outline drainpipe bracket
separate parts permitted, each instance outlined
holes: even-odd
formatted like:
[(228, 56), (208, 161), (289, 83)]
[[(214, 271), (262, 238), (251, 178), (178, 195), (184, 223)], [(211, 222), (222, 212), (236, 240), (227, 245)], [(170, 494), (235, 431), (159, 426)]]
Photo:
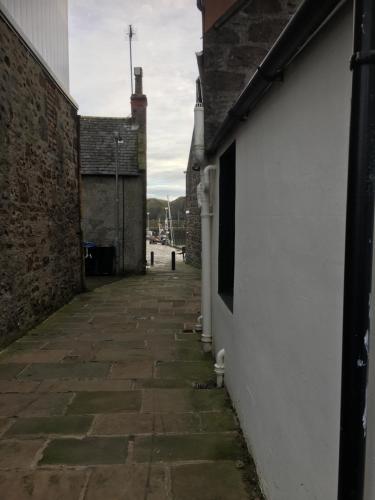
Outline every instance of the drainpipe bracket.
[(355, 52), (352, 56), (350, 62), (350, 70), (353, 71), (356, 66), (375, 64), (375, 50), (369, 50), (371, 51)]
[(201, 337), (201, 342), (204, 343), (212, 343), (212, 338), (211, 336), (207, 336), (204, 334), (202, 334)]
[(215, 364), (214, 367), (215, 373), (219, 375), (220, 374), (224, 374), (225, 370), (225, 369), (224, 365), (219, 364)]

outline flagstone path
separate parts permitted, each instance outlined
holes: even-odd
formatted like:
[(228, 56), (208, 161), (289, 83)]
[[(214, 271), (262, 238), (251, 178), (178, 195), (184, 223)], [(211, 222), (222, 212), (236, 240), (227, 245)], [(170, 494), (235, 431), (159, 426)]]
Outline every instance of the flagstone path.
[(198, 337), (193, 328), (200, 309), (200, 277), (197, 271), (179, 261), (175, 272), (169, 271), (168, 249), (152, 246), (156, 254), (156, 266), (148, 271), (147, 276), (130, 277), (96, 288), (91, 292), (82, 294), (0, 354), (0, 495), (3, 500), (230, 500), (261, 499), (252, 465), (245, 451), (234, 414), (224, 389), (196, 389), (194, 383), (206, 383), (214, 379), (212, 357), (202, 352)]

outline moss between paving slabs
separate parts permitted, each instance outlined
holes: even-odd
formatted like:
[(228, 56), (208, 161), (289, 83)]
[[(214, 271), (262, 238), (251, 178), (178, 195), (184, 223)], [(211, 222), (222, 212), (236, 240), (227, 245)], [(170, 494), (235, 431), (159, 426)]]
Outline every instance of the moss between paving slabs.
[(145, 462), (149, 461), (151, 456), (153, 462), (165, 461), (188, 460), (237, 460), (242, 457), (243, 451), (237, 435), (217, 434), (192, 434), (181, 436), (156, 436), (140, 438), (136, 438), (135, 445), (135, 460), (138, 462)]
[[(199, 494), (199, 500), (250, 500), (242, 479), (241, 471), (236, 468), (234, 463), (230, 462), (224, 463), (220, 462), (212, 464), (195, 464), (183, 465), (171, 468), (172, 488), (173, 498), (178, 498), (178, 500), (190, 500), (196, 498)], [(250, 499), (260, 499), (260, 497), (251, 495)]]
[(184, 362), (179, 361), (175, 362), (160, 362), (157, 366), (157, 373), (160, 378), (173, 379), (183, 379), (195, 382), (205, 382), (214, 375), (212, 362), (207, 361), (193, 362)]
[(238, 425), (232, 411), (225, 411), (223, 412), (218, 412), (200, 413), (201, 423), (201, 427), (203, 432), (219, 432), (234, 431), (238, 429)]
[(68, 410), (68, 414), (76, 414), (80, 415), (87, 414), (110, 413), (114, 413), (126, 411), (139, 411), (141, 407), (141, 391), (99, 391), (97, 392), (86, 392), (78, 393), (74, 399)]
[(38, 463), (41, 465), (47, 464), (52, 465), (62, 464), (67, 465), (97, 465), (122, 464), (126, 462), (128, 441), (126, 438), (116, 438), (110, 437), (106, 438), (90, 437), (81, 440), (72, 438), (64, 439), (58, 439), (51, 441), (44, 452), (43, 459)]
[(229, 397), (227, 393), (224, 389), (216, 389), (206, 390), (192, 389), (190, 392), (190, 396), (192, 408), (196, 411), (213, 411), (229, 409), (231, 408), (231, 402)]
[(77, 435), (85, 434), (89, 429), (94, 418), (90, 416), (64, 416), (62, 417), (43, 417), (19, 418), (6, 434), (6, 437), (18, 435), (38, 435), (57, 434), (70, 435), (79, 434)]

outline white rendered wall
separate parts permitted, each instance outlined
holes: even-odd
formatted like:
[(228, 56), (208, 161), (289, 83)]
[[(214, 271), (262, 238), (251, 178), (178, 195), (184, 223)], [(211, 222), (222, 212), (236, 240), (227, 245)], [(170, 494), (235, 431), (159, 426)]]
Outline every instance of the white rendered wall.
[(350, 9), (346, 9), (320, 34), (287, 71), (284, 83), (277, 84), (251, 114), (248, 120), (236, 133), (237, 153), (234, 312), (230, 312), (217, 294), (218, 176), (214, 204), (213, 239), (213, 329), (216, 350), (225, 348), (226, 383), (238, 412), (242, 427), (255, 459), (267, 500), (334, 500), (337, 494), (340, 411), (343, 292), (347, 171), (351, 89), (350, 59), (352, 51), (352, 17)]
[(69, 66), (68, 43), (68, 0), (0, 0), (0, 4), (3, 4), (6, 9), (22, 30), (64, 86), (67, 91), (69, 90)]

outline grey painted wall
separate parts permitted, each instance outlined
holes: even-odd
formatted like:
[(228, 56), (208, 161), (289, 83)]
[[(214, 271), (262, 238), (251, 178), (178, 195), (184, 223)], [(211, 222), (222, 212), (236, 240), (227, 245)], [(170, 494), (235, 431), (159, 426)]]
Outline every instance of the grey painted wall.
[(286, 72), (284, 84), (277, 84), (237, 132), (236, 231), (234, 310), (233, 315), (217, 294), (218, 224), (218, 174), (214, 204), (213, 237), (213, 328), (216, 349), (226, 348), (226, 383), (236, 408), (248, 443), (254, 456), (268, 500), (334, 500), (337, 494), (341, 377), (342, 325), (347, 167), (351, 88), (350, 58), (352, 51), (352, 14), (347, 8), (303, 53)]
[[(83, 239), (94, 242), (99, 246), (113, 246), (115, 238), (115, 180), (113, 176), (94, 176), (84, 175), (82, 179), (81, 187), (82, 201), (82, 219)], [(120, 260), (121, 272), (133, 272), (138, 273), (143, 272), (144, 267), (143, 256), (143, 250), (145, 243), (145, 239), (143, 231), (142, 180), (141, 176), (125, 177), (121, 176), (119, 182), (120, 211)], [(123, 214), (122, 206), (123, 200), (125, 213), (124, 226), (124, 261), (125, 267), (122, 266)]]

